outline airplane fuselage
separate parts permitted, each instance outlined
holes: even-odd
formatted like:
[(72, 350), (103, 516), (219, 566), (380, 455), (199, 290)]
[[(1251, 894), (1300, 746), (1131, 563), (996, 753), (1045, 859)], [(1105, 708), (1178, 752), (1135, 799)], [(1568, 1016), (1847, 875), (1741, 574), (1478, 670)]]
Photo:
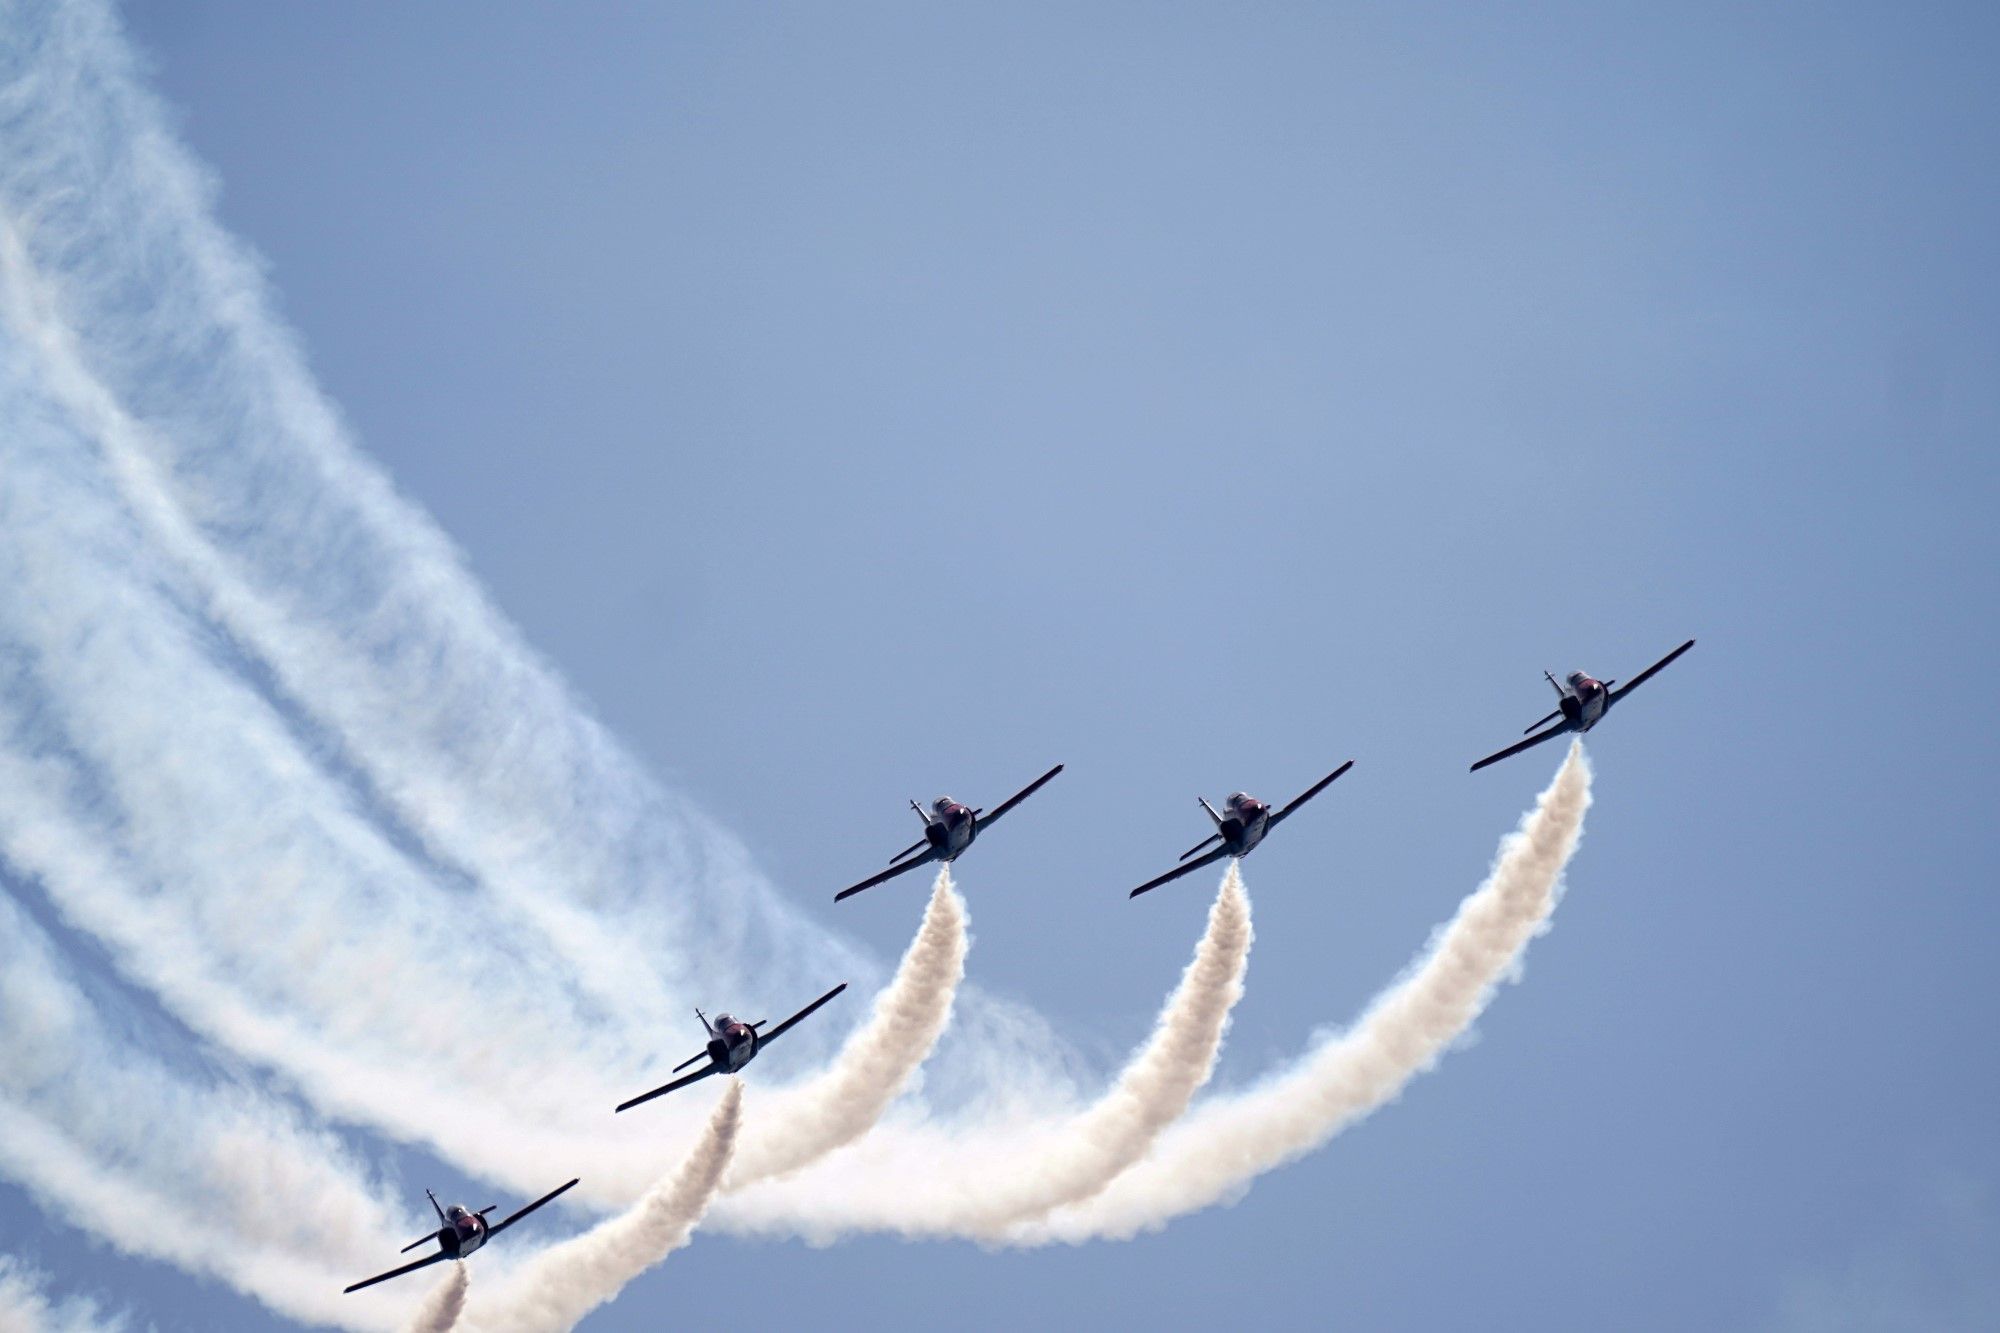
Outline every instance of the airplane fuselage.
[(482, 1247), (488, 1237), (488, 1224), (482, 1216), (456, 1204), (446, 1210), (444, 1224), (437, 1233), (438, 1243), (451, 1258), (460, 1259)]
[(1580, 733), (1589, 731), (1605, 715), (1610, 696), (1605, 684), (1582, 672), (1572, 672), (1566, 679), (1560, 704), (1563, 715), (1574, 730)]
[(723, 1013), (708, 1025), (711, 1034), (706, 1052), (717, 1067), (728, 1073), (735, 1073), (744, 1067), (756, 1055), (758, 1047), (758, 1035), (754, 1028)]
[(970, 846), (976, 837), (977, 821), (971, 809), (946, 797), (941, 797), (934, 801), (925, 816), (925, 837), (937, 860), (949, 863)]
[(1225, 801), (1224, 811), (1217, 821), (1217, 831), (1231, 856), (1242, 857), (1261, 843), (1269, 829), (1270, 806), (1238, 791)]

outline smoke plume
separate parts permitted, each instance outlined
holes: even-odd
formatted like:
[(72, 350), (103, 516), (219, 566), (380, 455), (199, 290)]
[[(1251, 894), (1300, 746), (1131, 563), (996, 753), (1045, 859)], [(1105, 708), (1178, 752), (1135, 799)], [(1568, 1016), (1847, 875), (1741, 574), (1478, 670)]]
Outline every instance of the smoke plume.
[(455, 1328), (465, 1305), (469, 1283), (469, 1268), (465, 1262), (453, 1262), (449, 1264), (451, 1272), (426, 1295), (407, 1325), (407, 1333), (448, 1333)]
[(628, 1283), (684, 1245), (718, 1190), (731, 1157), (741, 1119), (742, 1084), (732, 1077), (693, 1151), (677, 1171), (654, 1186), (633, 1207), (578, 1236), (542, 1251), (514, 1274), (488, 1299), (476, 1300), (462, 1322), (481, 1333), (550, 1333), (571, 1328), (592, 1310), (615, 1298)]
[(963, 979), (968, 943), (966, 909), (946, 866), (941, 868), (919, 930), (889, 986), (880, 993), (869, 1021), (847, 1040), (829, 1069), (817, 1079), (776, 1094), (745, 1133), (725, 1187), (735, 1191), (763, 1179), (787, 1174), (860, 1137), (871, 1129), (931, 1051), (948, 1022), (959, 983)]
[(1161, 1013), (1152, 1035), (1097, 1102), (1064, 1118), (1042, 1109), (1031, 1121), (1009, 1125), (997, 1114), (970, 1125), (940, 1121), (892, 1125), (795, 1182), (775, 1182), (730, 1203), (727, 1223), (749, 1229), (802, 1233), (820, 1241), (859, 1228), (999, 1240), (1019, 1223), (1092, 1196), (1143, 1156), (1158, 1134), (1181, 1114), (1213, 1069), (1232, 1007), (1241, 995), (1252, 934), (1247, 896), (1233, 863), (1224, 878), (1193, 959)]
[(1051, 1220), (1044, 1238), (1078, 1241), (1096, 1238), (1125, 1238), (1240, 1194), (1254, 1178), (1323, 1145), (1344, 1126), (1393, 1099), (1466, 1031), (1491, 999), (1498, 984), (1516, 971), (1527, 943), (1545, 927), (1558, 899), (1562, 875), (1579, 842), (1590, 795), (1590, 768), (1579, 741), (1518, 829), (1503, 841), (1488, 879), (1464, 901), (1405, 976), (1377, 998), (1351, 1029), (1323, 1043), (1292, 1068), (1241, 1094), (1214, 1100), (1179, 1123), (1151, 1156), (1093, 1201)]

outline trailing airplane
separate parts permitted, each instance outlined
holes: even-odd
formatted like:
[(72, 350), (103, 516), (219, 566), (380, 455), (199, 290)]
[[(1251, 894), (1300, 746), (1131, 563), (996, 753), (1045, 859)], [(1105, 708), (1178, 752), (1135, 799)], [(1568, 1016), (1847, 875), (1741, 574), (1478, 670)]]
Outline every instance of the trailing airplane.
[(928, 810), (913, 800), (908, 804), (924, 820), (924, 837), (891, 858), (891, 868), (836, 893), (837, 902), (930, 862), (950, 863), (963, 853), (984, 830), (1064, 770), (1060, 763), (988, 813), (967, 807), (944, 795), (937, 798)]
[(708, 1034), (708, 1041), (704, 1050), (674, 1068), (676, 1074), (704, 1058), (710, 1062), (706, 1067), (618, 1105), (614, 1112), (620, 1112), (676, 1090), (716, 1073), (736, 1073), (751, 1061), (765, 1046), (845, 990), (848, 983), (843, 982), (792, 1016), (766, 1032), (761, 1032), (768, 1020), (747, 1024), (721, 1013), (711, 1022), (699, 1008), (696, 1012)]
[[(1476, 771), (1562, 734), (1587, 732), (1607, 714), (1611, 707), (1694, 646), (1695, 640), (1690, 639), (1662, 659), (1621, 686), (1615, 681), (1599, 681), (1583, 672), (1571, 672), (1561, 684), (1546, 670), (1543, 674), (1558, 695), (1558, 710), (1530, 724), (1526, 731), (1535, 734), (1472, 764), (1470, 771)], [(1539, 732), (1534, 730), (1550, 722), (1557, 724)]]
[(486, 1215), (498, 1208), (496, 1204), (474, 1213), (458, 1203), (446, 1208), (441, 1206), (432, 1192), (425, 1190), (441, 1225), (437, 1231), (422, 1237), (402, 1249), (404, 1254), (433, 1239), (440, 1246), (438, 1251), (413, 1262), (346, 1287), (343, 1292), (350, 1293), (428, 1266), (446, 1259), (461, 1260), (481, 1247), (493, 1237), (579, 1183), (575, 1178), (494, 1224), (487, 1224)]
[[(1246, 855), (1263, 841), (1267, 833), (1354, 765), (1351, 759), (1274, 814), (1268, 804), (1239, 791), (1228, 797), (1221, 813), (1209, 805), (1205, 798), (1196, 798), (1216, 826), (1216, 831), (1181, 856), (1182, 865), (1132, 890), (1128, 896), (1134, 898), (1225, 857), (1239, 858)], [(1188, 861), (1210, 843), (1221, 843), (1216, 849), (1196, 860)]]

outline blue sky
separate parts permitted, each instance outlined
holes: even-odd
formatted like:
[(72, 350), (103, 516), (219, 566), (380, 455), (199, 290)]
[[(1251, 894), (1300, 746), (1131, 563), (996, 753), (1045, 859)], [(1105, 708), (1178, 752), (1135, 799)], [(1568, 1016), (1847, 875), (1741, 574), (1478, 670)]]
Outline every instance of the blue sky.
[[(882, 958), (902, 948), (922, 890), (907, 883), (834, 908), (830, 895), (913, 836), (906, 796), (992, 801), (1060, 759), (1070, 770), (960, 867), (976, 930), (972, 977), (1039, 1010), (1104, 1071), (1144, 1034), (1207, 909), (1200, 880), (1128, 904), (1124, 894), (1205, 831), (1194, 794), (1288, 796), (1349, 756), (1357, 768), (1246, 865), (1259, 936), (1219, 1078), (1240, 1085), (1358, 1012), (1477, 881), (1555, 756), (1463, 771), (1548, 707), (1541, 669), (1626, 677), (1690, 635), (1701, 645), (1592, 737), (1598, 798), (1555, 927), (1464, 1048), (1379, 1115), (1225, 1207), (1135, 1242), (1021, 1254), (871, 1239), (822, 1249), (703, 1236), (588, 1327), (795, 1326), (808, 1319), (997, 1327), (1245, 1321), (1268, 1327), (1989, 1327), (2000, 1313), (1992, 823), (1996, 383), (1994, 18), (1980, 7), (1706, 10), (1115, 6), (932, 11), (892, 5), (487, 9), (134, 5), (127, 19), (190, 148), (217, 172), (222, 222), (258, 252), (320, 380), (368, 451), (446, 530), (500, 605), (644, 762), (735, 832), (786, 896)], [(8, 1186), (0, 1222), (66, 1286), (124, 1297), (167, 1329), (263, 1317), (227, 1291), (97, 1250)]]

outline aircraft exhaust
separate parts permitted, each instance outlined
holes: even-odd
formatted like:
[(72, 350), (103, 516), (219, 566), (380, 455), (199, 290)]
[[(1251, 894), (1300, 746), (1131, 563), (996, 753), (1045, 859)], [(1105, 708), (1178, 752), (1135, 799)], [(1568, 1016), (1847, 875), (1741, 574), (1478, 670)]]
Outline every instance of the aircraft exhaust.
[(450, 1264), (450, 1273), (427, 1294), (406, 1326), (406, 1333), (448, 1333), (455, 1328), (465, 1305), (469, 1283), (469, 1266), (463, 1262)]
[(1128, 1064), (1110, 1091), (1068, 1123), (1048, 1152), (1010, 1175), (1005, 1187), (987, 1194), (959, 1227), (983, 1239), (998, 1239), (1014, 1226), (1095, 1196), (1146, 1154), (1162, 1131), (1185, 1112), (1192, 1097), (1211, 1077), (1235, 1003), (1241, 998), (1253, 934), (1249, 904), (1236, 859), (1230, 861), (1208, 916), (1207, 927), (1177, 988), (1164, 1006), (1152, 1036)]
[(1152, 1155), (1090, 1202), (1056, 1217), (1029, 1240), (1126, 1239), (1188, 1213), (1237, 1197), (1255, 1178), (1321, 1146), (1347, 1125), (1393, 1099), (1467, 1031), (1492, 998), (1499, 983), (1516, 977), (1526, 944), (1545, 929), (1560, 896), (1562, 874), (1578, 845), (1590, 796), (1590, 767), (1580, 742), (1573, 742), (1564, 763), (1519, 827), (1504, 839), (1490, 873), (1403, 976), (1375, 999), (1351, 1029), (1327, 1039), (1293, 1065), (1245, 1092), (1206, 1103), (1164, 1135)]
[(675, 1172), (657, 1182), (630, 1208), (575, 1237), (539, 1252), (487, 1297), (483, 1295), (467, 1312), (466, 1325), (483, 1333), (551, 1333), (572, 1328), (591, 1311), (615, 1298), (628, 1283), (685, 1245), (717, 1192), (732, 1156), (741, 1122), (742, 1082), (731, 1077), (693, 1150)]
[(728, 1200), (720, 1222), (733, 1231), (801, 1235), (821, 1244), (862, 1229), (1002, 1242), (1024, 1221), (1091, 1197), (1144, 1156), (1162, 1130), (1183, 1112), (1212, 1071), (1234, 1003), (1241, 997), (1252, 935), (1248, 898), (1233, 865), (1225, 875), (1195, 954), (1148, 1037), (1110, 1089), (1091, 1103), (1066, 1114), (1053, 1108), (1049, 1089), (1032, 1092), (1008, 1106), (986, 1103), (982, 1118), (966, 1125), (917, 1115), (892, 1124), (807, 1173), (788, 1180), (771, 1180)]
[(941, 867), (920, 926), (889, 985), (878, 995), (870, 1019), (851, 1035), (826, 1072), (806, 1083), (771, 1094), (739, 1149), (724, 1190), (729, 1191), (795, 1171), (868, 1132), (931, 1052), (948, 1023), (957, 989), (964, 976), (969, 941), (966, 909), (946, 865)]

